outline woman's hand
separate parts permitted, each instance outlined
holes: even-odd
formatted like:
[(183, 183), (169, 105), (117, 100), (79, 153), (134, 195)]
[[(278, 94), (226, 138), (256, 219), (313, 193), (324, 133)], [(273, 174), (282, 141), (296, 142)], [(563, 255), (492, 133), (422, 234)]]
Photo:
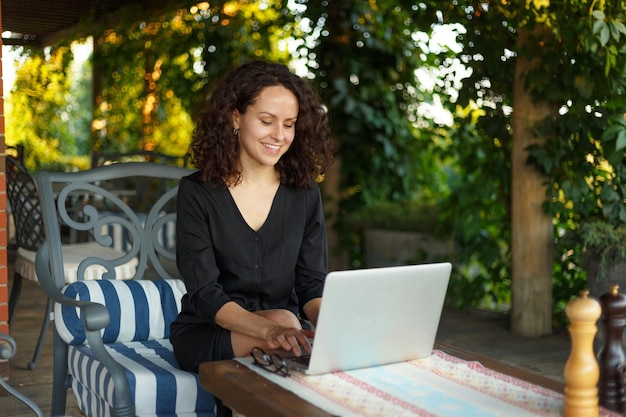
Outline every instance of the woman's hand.
[(304, 350), (305, 353), (310, 354), (311, 350), (311, 346), (308, 339), (314, 337), (314, 332), (309, 330), (303, 330), (279, 326), (271, 327), (267, 333), (266, 340), (270, 349), (281, 349), (292, 352), (296, 356), (301, 356)]
[(228, 302), (217, 312), (215, 322), (219, 325), (231, 331), (231, 341), (235, 357), (246, 357), (254, 347), (272, 350), (281, 350), (300, 357), (304, 352), (310, 353), (311, 347), (308, 338), (313, 336), (315, 332), (302, 330), (298, 318), (290, 311), (282, 309), (264, 310), (249, 312), (234, 302)]

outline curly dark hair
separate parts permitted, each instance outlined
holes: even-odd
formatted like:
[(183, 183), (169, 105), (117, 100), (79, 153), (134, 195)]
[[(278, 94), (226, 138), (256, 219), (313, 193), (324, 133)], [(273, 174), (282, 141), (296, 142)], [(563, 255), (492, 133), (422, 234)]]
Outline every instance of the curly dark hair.
[(299, 105), (298, 117), (295, 127), (295, 138), (289, 149), (281, 158), (276, 166), (283, 184), (303, 188), (310, 188), (322, 177), (332, 161), (333, 147), (327, 114), (318, 96), (307, 81), (291, 72), (285, 65), (260, 61), (252, 61), (242, 65), (225, 76), (213, 91), (206, 108), (199, 115), (190, 149), (192, 163), (201, 170), (201, 177), (204, 182), (212, 186), (223, 184), (229, 186), (238, 184), (243, 177), (238, 164), (240, 149), (239, 141), (233, 131), (232, 113), (236, 110), (243, 115), (249, 106), (254, 104), (264, 87), (281, 86), (291, 91), (297, 98)]

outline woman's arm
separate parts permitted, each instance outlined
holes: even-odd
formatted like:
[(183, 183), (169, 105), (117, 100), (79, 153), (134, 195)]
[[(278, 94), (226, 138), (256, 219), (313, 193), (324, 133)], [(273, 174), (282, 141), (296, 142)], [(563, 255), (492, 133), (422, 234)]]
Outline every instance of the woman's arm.
[(232, 300), (217, 282), (220, 272), (215, 255), (213, 240), (209, 224), (212, 213), (211, 203), (205, 190), (195, 177), (182, 178), (179, 188), (177, 200), (177, 267), (184, 280), (187, 290), (188, 302), (195, 315), (209, 322), (213, 322), (216, 314), (220, 307)]
[(306, 303), (303, 307), (303, 311), (308, 319), (312, 322), (314, 326), (317, 326), (317, 322), (318, 320), (321, 303), (321, 297), (319, 298), (315, 298)]
[(320, 189), (316, 188), (307, 192), (307, 205), (305, 230), (296, 269), (296, 292), (301, 303), (300, 310), (312, 323), (316, 324), (325, 280), (328, 270), (328, 249), (326, 227)]

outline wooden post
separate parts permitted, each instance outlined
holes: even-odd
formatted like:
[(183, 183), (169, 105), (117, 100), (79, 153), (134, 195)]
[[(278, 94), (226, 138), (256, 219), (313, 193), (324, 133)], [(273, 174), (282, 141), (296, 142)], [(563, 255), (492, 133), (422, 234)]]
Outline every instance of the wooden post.
[[(552, 259), (553, 229), (551, 217), (543, 212), (542, 205), (546, 198), (545, 178), (531, 166), (527, 164), (528, 154), (526, 147), (541, 141), (534, 135), (533, 127), (551, 113), (548, 103), (538, 103), (533, 101), (531, 94), (525, 87), (524, 74), (530, 69), (540, 64), (539, 60), (529, 61), (523, 57), (518, 57), (516, 61), (514, 87), (512, 170), (512, 248), (511, 329), (514, 334), (529, 337), (537, 337), (551, 333), (552, 327)], [(529, 33), (523, 29), (518, 32), (518, 51), (522, 50), (529, 41)], [(547, 29), (538, 25), (533, 34), (535, 36), (542, 34), (551, 35)]]

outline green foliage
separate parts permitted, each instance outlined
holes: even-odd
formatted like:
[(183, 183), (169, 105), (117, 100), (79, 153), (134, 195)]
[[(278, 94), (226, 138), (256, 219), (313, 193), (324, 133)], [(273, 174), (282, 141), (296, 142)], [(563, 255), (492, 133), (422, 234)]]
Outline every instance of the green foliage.
[[(349, 193), (343, 208), (350, 210), (382, 200), (400, 200), (414, 195), (416, 191), (432, 184), (431, 179), (437, 177), (435, 160), (426, 152), (422, 152), (430, 143), (430, 139), (411, 127), (410, 120), (416, 121), (415, 103), (426, 98), (415, 87), (415, 70), (428, 64), (427, 57), (413, 33), (421, 28), (414, 22), (415, 9), (408, 2), (386, 1), (373, 2), (347, 1), (317, 5), (307, 3), (307, 9), (304, 15), (313, 22), (313, 26), (323, 26), (324, 34), (311, 50), (309, 64), (328, 106), (334, 134), (339, 144), (338, 154), (342, 164), (342, 187)], [(435, 174), (431, 178), (428, 171)]]
[(341, 189), (346, 193), (340, 205), (336, 227), (344, 245), (352, 253), (352, 267), (360, 264), (362, 238), (358, 231), (350, 227), (350, 219), (361, 211), (382, 202), (440, 198), (446, 194), (445, 174), (441, 163), (429, 149), (433, 147), (433, 138), (441, 133), (427, 132), (416, 128), (418, 123), (429, 125), (417, 112), (418, 102), (432, 102), (430, 95), (417, 89), (415, 73), (416, 69), (435, 64), (435, 57), (427, 53), (426, 46), (414, 35), (417, 30), (430, 31), (430, 25), (421, 26), (415, 19), (421, 11), (410, 1), (387, 1), (370, 2), (353, 0), (342, 2), (307, 2), (303, 15), (313, 29), (312, 34), (321, 34), (310, 41), (314, 46), (306, 52), (307, 62), (311, 76), (319, 86), (321, 95), (328, 106), (333, 133), (338, 143), (337, 155), (341, 165)]
[(586, 255), (594, 259), (600, 260), (601, 270), (601, 275), (606, 272), (607, 267), (624, 262), (626, 262), (626, 223), (620, 225), (616, 227), (609, 223), (602, 221), (596, 221), (592, 222), (587, 222), (582, 225), (580, 232), (584, 249), (587, 251)]
[[(180, 9), (143, 21), (133, 14), (120, 17), (118, 26), (95, 37), (93, 56), (80, 71), (71, 71), (69, 58), (61, 61), (61, 47), (46, 52), (25, 50), (27, 58), (18, 73), (15, 91), (14, 113), (7, 127), (7, 144), (26, 143), (27, 161), (34, 167), (59, 167), (62, 155), (87, 155), (93, 150), (113, 153), (146, 149), (174, 155), (184, 154), (191, 139), (194, 115), (199, 110), (210, 91), (213, 82), (229, 69), (245, 61), (256, 58), (287, 62), (290, 56), (285, 39), (298, 27), (293, 16), (281, 1), (247, 2), (224, 1), (199, 4), (188, 9)], [(92, 62), (99, 95), (95, 99), (95, 107), (92, 114), (91, 85), (91, 68)]]
[(122, 152), (140, 149), (155, 150), (162, 153), (178, 155), (186, 152), (193, 131), (193, 118), (209, 94), (212, 83), (228, 70), (250, 59), (261, 58), (286, 62), (289, 56), (283, 42), (291, 33), (295, 24), (279, 1), (253, 2), (222, 1), (222, 2), (201, 3), (188, 9), (179, 9), (148, 21), (136, 20), (136, 16), (127, 16), (123, 24), (102, 34), (95, 41), (94, 65), (101, 75), (102, 92), (97, 98), (94, 150), (110, 152)]
[(562, 330), (565, 329), (569, 321), (565, 313), (565, 309), (568, 302), (579, 294), (584, 289), (588, 288), (587, 283), (587, 274), (583, 267), (583, 258), (584, 250), (578, 238), (572, 233), (563, 233), (564, 228), (557, 222), (556, 229), (561, 231), (561, 235), (555, 238), (553, 272), (553, 288), (552, 286), (554, 304), (553, 307), (553, 328)]
[[(510, 300), (511, 182), (512, 113), (515, 60), (521, 58), (537, 63), (523, 78), (536, 100), (559, 110), (536, 129), (544, 144), (530, 148), (530, 162), (545, 176), (549, 191), (544, 208), (554, 216), (555, 236), (554, 289), (556, 322), (562, 320), (564, 305), (584, 280), (581, 249), (567, 238), (584, 223), (599, 219), (618, 227), (626, 221), (626, 119), (626, 59), (625, 0), (592, 2), (577, 0), (554, 2), (423, 1), (355, 0), (337, 2), (293, 0), (294, 8), (279, 0), (261, 2), (227, 1), (203, 3), (146, 20), (126, 15), (117, 27), (96, 36), (93, 63), (102, 94), (96, 97), (95, 135), (84, 141), (84, 130), (70, 131), (62, 116), (69, 96), (79, 97), (72, 111), (88, 121), (86, 97), (70, 90), (69, 56), (56, 49), (48, 53), (31, 51), (31, 60), (18, 76), (20, 84), (8, 115), (7, 143), (25, 143), (35, 166), (49, 166), (61, 156), (97, 150), (115, 152), (145, 148), (173, 154), (183, 154), (191, 137), (192, 119), (223, 72), (253, 57), (302, 64), (328, 106), (333, 131), (339, 146), (342, 198), (336, 227), (355, 264), (362, 253), (361, 228), (383, 209), (388, 220), (409, 215), (413, 202), (436, 208), (432, 223), (454, 235), (461, 251), (448, 294), (460, 306), (478, 305), (499, 308)], [(433, 45), (428, 36), (440, 24), (457, 25), (461, 52)], [(453, 126), (440, 126), (420, 113), (420, 105), (433, 103), (437, 97), (454, 116)], [(430, 90), (416, 80), (416, 70), (438, 70), (439, 77)], [(530, 33), (529, 47), (518, 51), (517, 38), (521, 30)], [(535, 32), (536, 24), (549, 30)]]
[[(510, 233), (509, 145), (511, 141), (513, 87), (515, 83), (515, 59), (523, 58), (535, 64), (533, 70), (523, 74), (526, 86), (537, 102), (547, 103), (557, 111), (539, 127), (537, 133), (546, 144), (530, 147), (531, 161), (545, 176), (549, 194), (546, 198), (545, 210), (554, 216), (556, 245), (554, 271), (555, 318), (561, 317), (564, 304), (586, 279), (580, 265), (582, 255), (573, 242), (564, 239), (568, 230), (577, 230), (584, 222), (601, 219), (615, 225), (626, 221), (626, 185), (624, 151), (626, 147), (624, 86), (626, 81), (626, 37), (623, 29), (625, 2), (591, 2), (573, 0), (562, 2), (441, 2), (430, 6), (441, 12), (443, 23), (460, 23), (467, 31), (457, 38), (463, 46), (461, 59), (472, 71), (464, 80), (456, 103), (450, 103), (451, 111), (455, 106), (467, 109), (464, 115), (457, 113), (449, 147), (441, 150), (447, 154), (452, 153), (460, 178), (458, 187), (453, 187), (452, 195), (459, 198), (458, 208), (474, 212), (459, 215), (460, 221), (471, 219), (457, 228), (474, 251), (481, 268), (470, 270), (459, 283), (459, 296), (472, 293), (477, 301), (491, 287), (508, 281)], [(517, 37), (522, 29), (530, 33), (527, 49), (517, 49)], [(506, 287), (501, 285), (502, 292), (493, 292), (496, 297), (506, 298)], [(475, 270), (485, 272), (484, 280), (475, 280)], [(548, 31), (536, 31), (540, 24)]]
[(60, 162), (64, 154), (72, 155), (83, 149), (89, 130), (90, 114), (86, 114), (84, 109), (89, 108), (89, 94), (77, 94), (73, 85), (86, 82), (79, 74), (71, 71), (73, 59), (71, 48), (64, 44), (48, 50), (35, 50), (25, 51), (26, 58), (16, 72), (16, 81), (7, 100), (6, 144), (11, 145), (23, 144), (25, 148), (25, 164), (30, 170), (53, 165), (62, 170), (68, 168)]
[[(558, 54), (562, 60), (552, 60), (535, 73), (529, 74), (527, 81), (537, 100), (551, 100), (561, 107), (560, 116), (545, 121), (539, 133), (548, 139), (545, 146), (532, 148), (532, 161), (552, 182), (551, 195), (555, 216), (568, 224), (570, 229), (577, 229), (581, 223), (601, 219), (615, 226), (626, 222), (626, 122), (624, 118), (626, 111), (626, 29), (624, 25), (626, 1), (592, 3), (591, 7), (606, 7), (602, 9), (593, 9), (585, 2), (572, 1), (567, 4), (571, 22), (567, 23), (554, 18), (549, 22), (556, 35), (552, 42), (546, 43), (547, 54)], [(550, 88), (546, 88), (545, 78), (550, 77)]]
[(443, 202), (431, 203), (426, 203), (419, 201), (404, 200), (395, 202), (381, 202), (369, 207), (364, 207), (346, 218), (347, 226), (352, 229), (363, 230), (367, 228), (380, 228), (390, 230), (422, 232), (427, 233), (436, 237), (450, 238), (455, 226), (455, 218), (445, 218), (441, 210)]
[[(450, 179), (450, 204), (447, 209), (452, 210), (457, 221), (456, 232), (460, 250), (458, 276), (452, 278), (450, 287), (451, 299), (461, 307), (479, 305), (497, 308), (508, 303), (510, 299), (510, 246), (511, 232), (510, 185), (511, 181), (510, 168), (511, 137), (502, 108), (480, 110), (472, 106), (457, 111), (454, 128), (450, 132), (450, 142), (439, 150), (455, 161), (454, 172)], [(476, 112), (483, 116), (477, 117)]]
[[(455, 240), (455, 218), (447, 217), (451, 213), (442, 208), (449, 204), (445, 201), (400, 200), (398, 201), (380, 201), (369, 206), (364, 206), (345, 215), (342, 219), (342, 227), (344, 231), (344, 242), (349, 250), (350, 260), (352, 267), (363, 267), (366, 263), (364, 250), (366, 230), (379, 229), (408, 232), (420, 232), (444, 240)], [(418, 263), (424, 260), (424, 254), (415, 254), (415, 262)]]

